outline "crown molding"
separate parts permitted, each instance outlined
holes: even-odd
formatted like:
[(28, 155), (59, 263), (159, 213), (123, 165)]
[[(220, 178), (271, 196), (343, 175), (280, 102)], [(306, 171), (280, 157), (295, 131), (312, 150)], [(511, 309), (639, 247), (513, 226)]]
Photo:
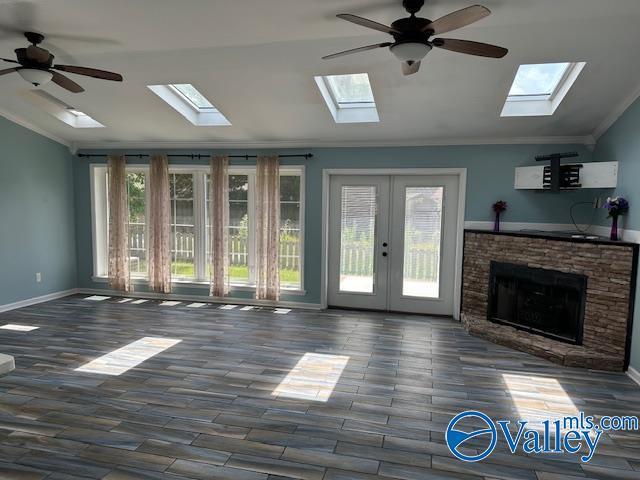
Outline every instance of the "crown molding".
[(596, 142), (601, 138), (626, 111), (640, 96), (640, 84), (627, 98), (626, 98), (619, 104), (613, 110), (600, 124), (594, 131), (592, 135)]
[(25, 128), (67, 147), (71, 146), (70, 142), (47, 131), (35, 125), (12, 113), (0, 108), (0, 115), (10, 121)]
[(449, 139), (409, 140), (377, 141), (375, 140), (343, 141), (302, 140), (282, 141), (246, 141), (224, 142), (175, 141), (163, 142), (152, 141), (134, 142), (125, 141), (119, 142), (82, 142), (74, 143), (72, 147), (76, 151), (103, 150), (115, 149), (168, 150), (191, 149), (240, 149), (277, 148), (347, 148), (380, 147), (464, 146), (487, 145), (528, 145), (551, 144), (580, 144), (588, 146), (594, 145), (595, 141), (591, 135), (583, 136), (518, 137), (510, 138), (486, 138), (482, 139), (474, 138)]

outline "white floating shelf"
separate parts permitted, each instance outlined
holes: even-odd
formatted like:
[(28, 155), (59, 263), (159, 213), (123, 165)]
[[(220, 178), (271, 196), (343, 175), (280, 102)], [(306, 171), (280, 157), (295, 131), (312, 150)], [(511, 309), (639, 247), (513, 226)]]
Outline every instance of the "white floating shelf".
[[(580, 179), (581, 189), (590, 188), (617, 188), (618, 166), (618, 162), (588, 162), (579, 164), (583, 165), (580, 171)], [(545, 165), (525, 167), (517, 167), (515, 170), (515, 180), (514, 189), (546, 190), (543, 185), (543, 178)]]

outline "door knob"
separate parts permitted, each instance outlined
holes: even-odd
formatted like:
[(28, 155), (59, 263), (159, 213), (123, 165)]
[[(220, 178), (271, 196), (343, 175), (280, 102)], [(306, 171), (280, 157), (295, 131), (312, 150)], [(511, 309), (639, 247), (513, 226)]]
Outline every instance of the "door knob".
[(388, 245), (388, 243), (387, 242), (383, 242), (382, 246), (385, 247), (389, 246)]
[(386, 252), (382, 252), (382, 256), (385, 257), (389, 254)]

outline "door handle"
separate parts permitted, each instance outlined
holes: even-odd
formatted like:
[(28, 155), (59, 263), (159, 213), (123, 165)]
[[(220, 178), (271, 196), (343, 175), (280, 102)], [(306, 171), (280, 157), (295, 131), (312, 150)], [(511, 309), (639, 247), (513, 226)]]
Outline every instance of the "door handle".
[(382, 246), (385, 247), (389, 246), (388, 245), (388, 243), (387, 242), (383, 242)]
[(382, 252), (382, 256), (385, 257), (389, 256), (388, 255), (388, 253), (386, 252)]

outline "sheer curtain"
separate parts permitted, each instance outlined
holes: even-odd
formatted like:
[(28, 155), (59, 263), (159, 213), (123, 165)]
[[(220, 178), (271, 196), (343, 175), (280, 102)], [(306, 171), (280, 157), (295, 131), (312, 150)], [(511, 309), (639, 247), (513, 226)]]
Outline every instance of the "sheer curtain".
[(129, 214), (126, 175), (126, 159), (122, 154), (108, 157), (108, 278), (110, 287), (120, 291), (129, 292), (131, 287), (130, 278), (129, 233)]
[(171, 215), (170, 184), (168, 168), (168, 160), (166, 155), (153, 155), (150, 160), (149, 181), (149, 239), (148, 243), (149, 253), (149, 286), (154, 292), (171, 293)]
[(279, 247), (280, 225), (280, 190), (279, 161), (277, 156), (262, 156), (257, 159), (256, 185), (256, 298), (277, 301), (279, 297)]
[(229, 291), (229, 260), (228, 251), (229, 237), (228, 233), (229, 215), (229, 193), (228, 156), (214, 156), (211, 160), (211, 170), (209, 219), (211, 228), (210, 241), (211, 265), (211, 278), (210, 295), (220, 297), (228, 295)]

